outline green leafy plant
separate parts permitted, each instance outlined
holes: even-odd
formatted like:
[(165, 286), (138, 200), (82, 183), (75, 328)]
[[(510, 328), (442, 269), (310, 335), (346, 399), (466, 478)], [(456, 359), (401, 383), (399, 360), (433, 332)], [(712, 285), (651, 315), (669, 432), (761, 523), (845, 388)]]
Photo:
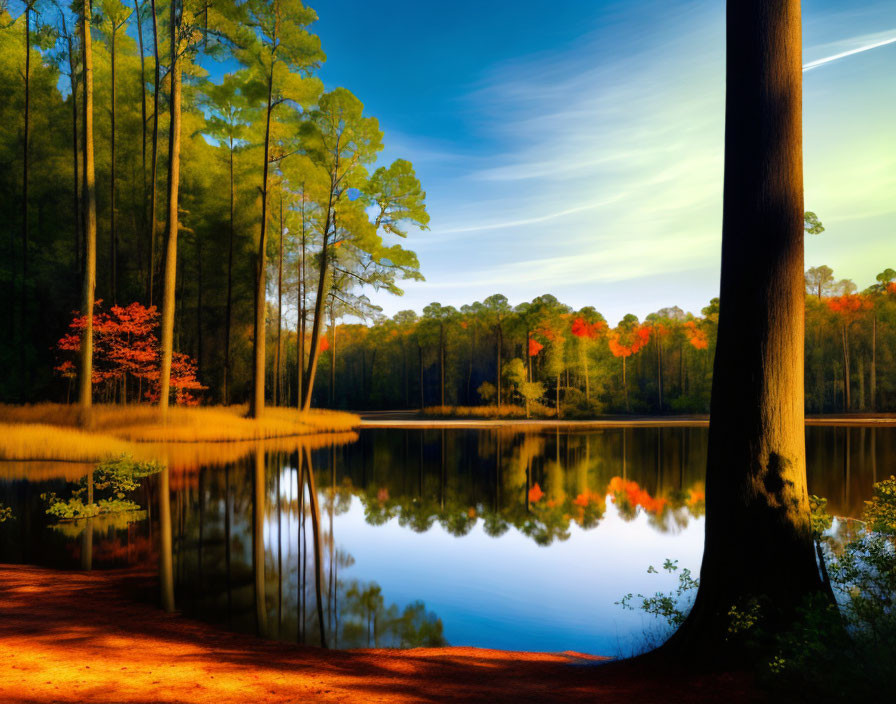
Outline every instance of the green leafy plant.
[(87, 482), (86, 477), (79, 480), (78, 487), (72, 490), (70, 498), (62, 499), (53, 492), (41, 494), (41, 498), (47, 505), (46, 513), (60, 520), (75, 520), (103, 515), (138, 511), (141, 507), (136, 503), (126, 498), (128, 492), (132, 492), (141, 486), (141, 479), (161, 471), (164, 467), (155, 461), (145, 462), (136, 460), (129, 455), (124, 454), (100, 463), (93, 471), (92, 479), (95, 492), (104, 492), (109, 495), (99, 497), (93, 502), (86, 502)]
[[(658, 592), (651, 596), (627, 594), (616, 604), (627, 610), (639, 610), (664, 620), (669, 624), (676, 627), (682, 623), (688, 614), (694, 594), (699, 586), (699, 578), (694, 578), (689, 568), (683, 568), (678, 574), (678, 585), (676, 589), (669, 593)], [(679, 568), (677, 560), (666, 559), (663, 564), (662, 570), (670, 574), (678, 572)], [(659, 570), (651, 565), (646, 571), (650, 574), (659, 574)], [(632, 603), (635, 599), (640, 600), (640, 605), (634, 607)]]

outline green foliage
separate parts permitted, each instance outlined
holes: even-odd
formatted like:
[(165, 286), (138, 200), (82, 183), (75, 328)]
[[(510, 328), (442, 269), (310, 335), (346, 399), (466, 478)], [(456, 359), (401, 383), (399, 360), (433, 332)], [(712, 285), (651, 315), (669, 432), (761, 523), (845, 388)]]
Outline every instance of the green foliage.
[[(675, 590), (669, 593), (658, 592), (651, 596), (627, 594), (616, 604), (627, 610), (640, 610), (664, 621), (672, 626), (676, 627), (682, 623), (688, 614), (693, 596), (699, 586), (699, 579), (693, 577), (689, 569), (685, 568), (678, 573), (678, 584)], [(662, 569), (671, 575), (679, 571), (678, 560), (665, 559)], [(651, 574), (659, 574), (658, 570), (650, 565), (647, 572)], [(636, 599), (640, 600), (640, 604), (635, 607), (631, 604)]]
[[(755, 600), (745, 605), (732, 605), (729, 611), (729, 638), (736, 637), (753, 648), (763, 644), (767, 656), (760, 674), (765, 684), (777, 696), (800, 702), (837, 702), (852, 698), (858, 701), (890, 701), (880, 695), (892, 689), (893, 662), (896, 657), (896, 477), (875, 484), (873, 498), (868, 503), (863, 517), (866, 528), (857, 536), (841, 547), (831, 535), (833, 517), (825, 513), (826, 500), (813, 495), (810, 499), (814, 537), (825, 544), (827, 570), (837, 601), (835, 605), (823, 594), (812, 594), (798, 610), (797, 617), (786, 631), (769, 634), (764, 632), (760, 604)], [(685, 570), (681, 575), (678, 589), (668, 594), (658, 593), (651, 597), (637, 594), (640, 604), (632, 607), (633, 595), (628, 593), (618, 604), (627, 609), (638, 609), (657, 617), (674, 627), (682, 623), (688, 611), (680, 605), (699, 585)], [(663, 568), (670, 573), (677, 569), (677, 563), (667, 560)]]
[(891, 477), (874, 485), (872, 501), (866, 502), (865, 514), (864, 518), (871, 531), (891, 536), (896, 535), (896, 477)]
[(488, 404), (495, 398), (497, 391), (495, 385), (485, 380), (477, 389), (477, 392), (484, 403)]
[(816, 213), (807, 210), (804, 215), (804, 229), (807, 234), (813, 235), (817, 235), (825, 231), (825, 229)]
[(832, 527), (833, 517), (826, 512), (827, 499), (821, 498), (815, 495), (810, 495), (809, 499), (810, 511), (810, 522), (813, 535), (816, 541), (821, 540), (826, 532)]
[(94, 492), (106, 492), (108, 496), (98, 498), (92, 503), (87, 503), (88, 479), (83, 477), (79, 482), (77, 488), (72, 490), (70, 499), (62, 499), (53, 492), (41, 494), (41, 498), (47, 505), (46, 513), (60, 520), (72, 520), (102, 515), (136, 511), (142, 507), (126, 498), (127, 494), (139, 488), (141, 484), (139, 480), (162, 471), (163, 465), (153, 461), (145, 462), (136, 460), (127, 454), (103, 462), (93, 470), (92, 479)]
[(376, 582), (364, 583), (357, 580), (350, 580), (345, 591), (344, 605), (341, 609), (340, 625), (343, 630), (338, 639), (340, 647), (440, 647), (448, 644), (444, 638), (442, 621), (432, 613), (426, 611), (425, 604), (420, 601), (413, 602), (400, 611), (395, 604), (386, 606), (381, 587)]

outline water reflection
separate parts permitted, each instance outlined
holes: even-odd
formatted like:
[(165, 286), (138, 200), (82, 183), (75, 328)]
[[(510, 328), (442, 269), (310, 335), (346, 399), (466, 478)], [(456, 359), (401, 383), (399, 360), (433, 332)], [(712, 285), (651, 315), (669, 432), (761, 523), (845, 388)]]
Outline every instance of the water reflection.
[[(183, 462), (148, 480), (137, 494), (149, 517), (116, 526), (93, 519), (62, 530), (49, 528), (36, 496), (65, 482), (61, 480), (23, 482), (11, 467), (0, 467), (0, 499), (23, 518), (0, 527), (0, 559), (88, 568), (158, 564), (163, 608), (180, 610), (249, 633), (310, 644), (344, 648), (458, 644), (524, 649), (622, 653), (645, 626), (640, 615), (619, 611), (613, 604), (623, 593), (666, 588), (645, 574), (646, 567), (669, 557), (696, 571), (702, 549), (706, 431), (702, 428), (639, 428), (580, 432), (519, 433), (475, 430), (365, 430), (355, 442), (319, 446), (255, 445), (240, 450), (193, 451), (210, 463)], [(859, 516), (873, 481), (891, 473), (896, 449), (896, 429), (808, 427), (809, 491), (829, 498), (829, 509), (838, 515)]]

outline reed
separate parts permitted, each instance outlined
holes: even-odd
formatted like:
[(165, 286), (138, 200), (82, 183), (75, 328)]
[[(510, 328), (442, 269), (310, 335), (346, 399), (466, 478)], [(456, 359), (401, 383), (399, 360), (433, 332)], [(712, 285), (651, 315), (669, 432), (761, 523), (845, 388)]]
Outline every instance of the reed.
[(160, 423), (156, 407), (141, 405), (124, 406), (98, 405), (94, 407), (90, 431), (78, 427), (78, 406), (58, 404), (38, 404), (23, 406), (0, 405), (0, 460), (56, 460), (76, 462), (94, 462), (126, 453), (144, 459), (165, 458), (159, 446), (175, 443), (205, 443), (257, 441), (332, 433), (339, 434), (350, 433), (359, 423), (359, 417), (345, 412), (319, 410), (304, 412), (283, 408), (268, 408), (259, 419), (246, 418), (246, 406), (170, 408), (168, 423)]

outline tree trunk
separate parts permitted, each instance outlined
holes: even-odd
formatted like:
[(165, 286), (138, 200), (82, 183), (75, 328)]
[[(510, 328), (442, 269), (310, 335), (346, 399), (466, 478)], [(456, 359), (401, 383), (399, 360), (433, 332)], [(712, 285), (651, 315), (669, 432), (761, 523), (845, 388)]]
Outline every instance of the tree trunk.
[(324, 313), (324, 302), (326, 295), (326, 277), (329, 260), (328, 255), (328, 238), (333, 206), (333, 197), (336, 186), (335, 177), (331, 175), (331, 183), (326, 216), (323, 231), (323, 235), (319, 266), (317, 295), (315, 300), (308, 368), (304, 378), (301, 410), (309, 411), (320, 350), (319, 341), (321, 323)]
[(851, 378), (847, 323), (844, 322), (842, 328), (842, 342), (844, 365), (843, 387), (844, 389), (844, 411), (847, 412), (851, 411)]
[(799, 0), (759, 0), (750, 4), (729, 0), (727, 23), (727, 82), (723, 234), (718, 339), (713, 380), (706, 488), (705, 546), (698, 593), (692, 611), (665, 648), (669, 651), (721, 659), (738, 651), (739, 638), (730, 638), (732, 608), (758, 617), (766, 633), (788, 625), (806, 594), (823, 592), (810, 525), (806, 479), (803, 381), (804, 329), (803, 208), (801, 123), (801, 33)]
[(420, 406), (421, 414), (425, 408), (424, 385), (423, 362), (423, 347), (418, 342), (419, 375), (420, 397)]
[(439, 343), (440, 353), (440, 396), (441, 406), (444, 407), (446, 399), (445, 394), (445, 353), (444, 330), (444, 323), (440, 323), (440, 339)]
[(502, 327), (499, 322), (497, 327), (496, 364), (496, 386), (497, 390), (496, 403), (496, 408), (500, 410), (502, 385), (502, 372), (501, 368), (502, 362), (502, 357), (503, 335)]
[(117, 269), (118, 249), (116, 225), (116, 207), (115, 202), (116, 190), (115, 186), (116, 178), (116, 151), (115, 147), (116, 109), (116, 41), (117, 28), (113, 21), (110, 38), (111, 88), (111, 121), (110, 144), (110, 268), (111, 276), (110, 297), (115, 305), (118, 301), (118, 274)]
[(147, 286), (148, 290), (147, 298), (150, 307), (153, 303), (153, 289), (155, 270), (155, 239), (157, 228), (156, 200), (158, 157), (158, 123), (160, 80), (160, 66), (156, 7), (155, 0), (150, 0), (151, 4), (153, 37), (154, 73), (152, 138), (149, 209), (149, 228)]
[(306, 233), (305, 206), (305, 190), (303, 182), (302, 192), (301, 216), (302, 220), (301, 243), (301, 251), (299, 260), (298, 284), (297, 289), (298, 295), (297, 310), (298, 314), (297, 329), (297, 408), (301, 409), (303, 397), (303, 384), (305, 369), (305, 339), (306, 317), (305, 268)]
[(223, 393), (223, 401), (226, 406), (230, 403), (231, 355), (232, 298), (234, 234), (234, 178), (233, 137), (231, 136), (229, 142), (229, 198), (230, 212), (227, 269), (227, 286), (225, 320), (225, 355)]
[(142, 19), (140, 12), (139, 0), (134, 0), (136, 24), (137, 24), (138, 46), (140, 57), (141, 115), (141, 145), (142, 167), (141, 173), (142, 177), (142, 195), (143, 213), (142, 224), (144, 231), (148, 230), (146, 202), (147, 198), (147, 184), (146, 180), (147, 154), (146, 126), (147, 121), (146, 110), (146, 92), (145, 59), (142, 26)]
[(283, 270), (283, 207), (282, 184), (281, 186), (279, 209), (279, 234), (278, 261), (278, 321), (276, 349), (275, 372), (275, 380), (273, 393), (274, 405), (277, 406), (281, 404), (281, 383), (282, 343), (282, 292)]
[(82, 242), (83, 230), (81, 200), (81, 187), (79, 169), (78, 108), (78, 90), (73, 37), (63, 23), (63, 27), (67, 41), (71, 90), (72, 116), (72, 146), (73, 168), (73, 201), (74, 223), (74, 260), (75, 270), (83, 276), (82, 265)]
[(273, 108), (272, 102), (273, 84), (273, 68), (268, 76), (265, 133), (263, 155), (263, 168), (261, 225), (256, 265), (253, 361), (253, 392), (250, 400), (249, 415), (257, 419), (263, 411), (265, 400), (265, 345), (266, 273), (267, 211), (271, 115)]
[(203, 300), (202, 249), (200, 235), (196, 234), (197, 274), (197, 303), (196, 326), (196, 354), (197, 376), (202, 379), (203, 363), (203, 328), (202, 324), (203, 316)]
[(81, 366), (79, 384), (79, 402), (81, 409), (81, 424), (87, 426), (91, 424), (93, 340), (93, 317), (96, 271), (96, 204), (93, 133), (93, 78), (92, 49), (89, 20), (91, 15), (90, 0), (84, 0), (82, 9), (81, 26), (83, 59), (84, 107), (84, 133), (83, 188), (85, 223), (85, 258), (81, 313), (86, 322), (81, 339)]
[(877, 318), (875, 313), (872, 318), (872, 352), (870, 374), (870, 408), (872, 412), (877, 411), (877, 375), (876, 352), (877, 330)]
[[(22, 214), (22, 282), (20, 303), (23, 337), (19, 342), (20, 350), (24, 350), (25, 307), (27, 298), (26, 289), (28, 274), (29, 215), (28, 209), (29, 197), (29, 169), (30, 165), (29, 154), (30, 128), (30, 47), (32, 3), (28, 1), (25, 7), (25, 63), (24, 86), (24, 124), (23, 157)], [(23, 364), (22, 373), (26, 372)]]
[[(330, 404), (331, 408), (335, 408), (336, 389), (335, 384), (336, 358), (336, 327), (333, 309), (331, 304), (330, 315), (330, 321), (332, 336), (330, 362)], [(364, 380), (362, 376), (362, 390), (363, 388)]]
[(170, 378), (173, 346), (177, 257), (179, 177), (180, 159), (181, 103), (182, 76), (178, 53), (178, 39), (179, 23), (176, 9), (178, 3), (172, 0), (170, 7), (170, 39), (171, 55), (169, 72), (171, 83), (169, 149), (168, 205), (165, 252), (165, 260), (161, 327), (160, 410), (162, 419), (166, 420), (169, 400)]

